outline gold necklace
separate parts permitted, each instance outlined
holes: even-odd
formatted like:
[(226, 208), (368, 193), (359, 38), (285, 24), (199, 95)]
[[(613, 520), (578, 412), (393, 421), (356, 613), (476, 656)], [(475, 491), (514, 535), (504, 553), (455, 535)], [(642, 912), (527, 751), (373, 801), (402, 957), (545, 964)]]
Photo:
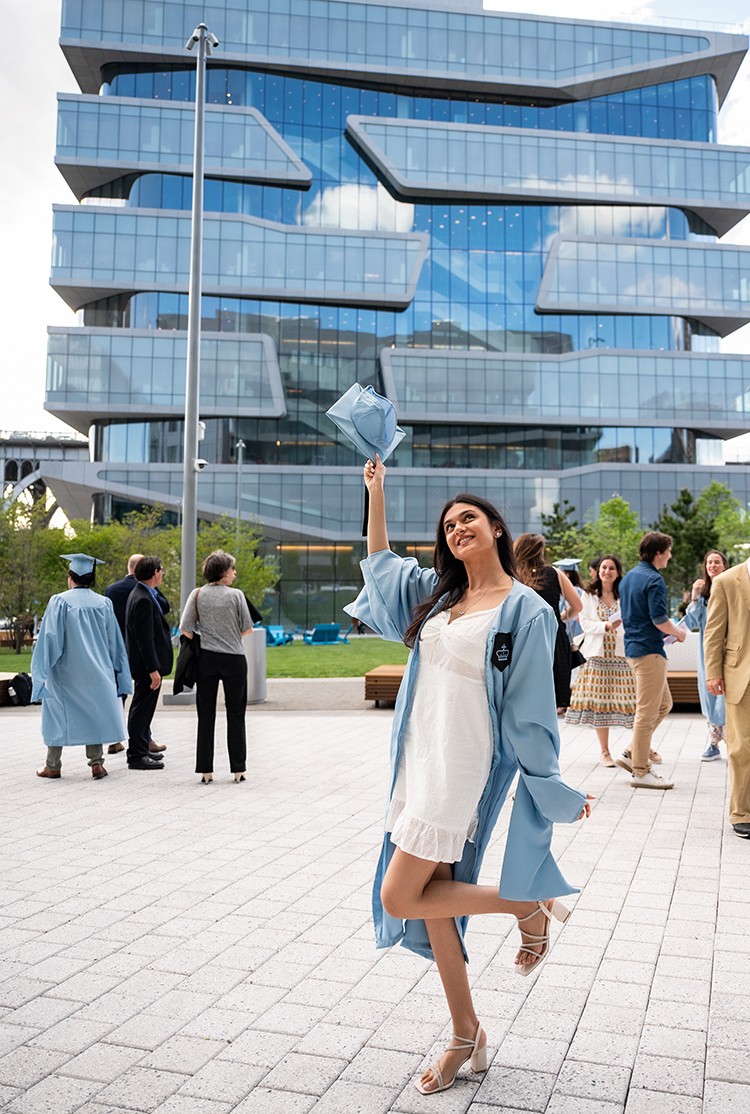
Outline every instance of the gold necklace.
[(460, 617), (466, 614), (469, 609), (477, 603), (493, 588), (502, 586), (500, 581), (490, 585), (470, 604), (469, 604), (463, 609), (456, 608), (457, 613)]

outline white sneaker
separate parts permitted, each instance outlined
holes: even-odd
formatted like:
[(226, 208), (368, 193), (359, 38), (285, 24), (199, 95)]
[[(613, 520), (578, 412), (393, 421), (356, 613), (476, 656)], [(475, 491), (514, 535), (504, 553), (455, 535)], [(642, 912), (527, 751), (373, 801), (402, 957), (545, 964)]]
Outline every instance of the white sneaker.
[(673, 788), (674, 783), (667, 781), (651, 770), (640, 776), (632, 776), (630, 780), (631, 787), (636, 788), (645, 788), (663, 790), (667, 790)]
[(632, 763), (629, 755), (622, 753), (615, 760), (616, 765), (632, 774)]

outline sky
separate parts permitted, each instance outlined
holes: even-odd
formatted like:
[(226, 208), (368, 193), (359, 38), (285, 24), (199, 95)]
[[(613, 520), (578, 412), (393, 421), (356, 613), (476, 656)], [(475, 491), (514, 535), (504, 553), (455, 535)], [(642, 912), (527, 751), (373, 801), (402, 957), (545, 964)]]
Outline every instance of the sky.
[[(69, 430), (43, 409), (47, 326), (74, 324), (74, 315), (48, 285), (51, 247), (52, 204), (73, 203), (75, 199), (54, 164), (57, 92), (79, 92), (58, 45), (61, 0), (3, 0), (6, 47), (0, 72), (0, 101), (5, 107), (3, 127), (3, 170), (0, 176), (0, 241), (3, 250), (2, 285), (0, 292), (0, 430)], [(566, 0), (564, 7), (566, 18), (637, 21), (687, 27), (706, 27), (750, 33), (747, 0), (715, 0), (709, 9), (713, 22), (706, 23), (706, 0)], [(750, 145), (750, 62), (746, 59), (720, 116), (720, 143)], [(485, 0), (485, 9), (533, 14), (560, 15), (560, 0), (515, 0)], [(726, 338), (721, 347), (727, 352), (750, 352), (749, 325)], [(728, 445), (727, 458), (750, 458), (750, 435)], [(749, 217), (724, 237), (724, 242), (750, 243)]]

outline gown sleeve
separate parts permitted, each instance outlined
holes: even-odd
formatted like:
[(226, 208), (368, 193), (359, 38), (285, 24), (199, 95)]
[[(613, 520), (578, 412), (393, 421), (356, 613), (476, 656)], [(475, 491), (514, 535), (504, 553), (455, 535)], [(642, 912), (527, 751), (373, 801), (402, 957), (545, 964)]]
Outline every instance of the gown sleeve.
[(549, 822), (574, 822), (585, 805), (585, 794), (562, 782), (559, 769), (559, 732), (552, 677), (552, 650), (556, 633), (556, 622), (553, 613), (544, 611), (523, 626), (514, 637), (513, 655), (502, 703), (501, 731), (504, 745), (513, 749), (521, 775), (515, 801), (525, 800)]
[(434, 569), (422, 569), (414, 558), (402, 558), (390, 550), (381, 550), (371, 555), (360, 563), (365, 583), (357, 599), (343, 608), (347, 614), (362, 621), (384, 639), (401, 642), (411, 621), (414, 608), (430, 596), (438, 583), (438, 577)]
[(699, 599), (690, 603), (687, 608), (683, 620), (686, 627), (692, 631), (702, 631), (705, 627), (707, 611), (706, 603), (702, 596)]
[(132, 679), (125, 644), (111, 602), (110, 600), (107, 612), (107, 632), (110, 654), (114, 670), (117, 693), (119, 697), (125, 696), (133, 692)]
[(52, 596), (49, 601), (42, 620), (36, 645), (33, 652), (31, 665), (32, 681), (32, 702), (42, 700), (48, 695), (46, 683), (52, 669), (63, 653), (65, 642), (64, 611), (67, 604), (58, 596)]
[[(552, 672), (552, 657), (557, 625), (554, 613), (548, 608), (514, 633), (513, 656), (502, 696), (501, 739), (503, 750), (513, 755), (519, 774), (508, 832), (499, 888), (500, 895), (511, 900), (543, 900), (550, 896), (577, 892), (563, 876), (551, 852), (553, 821), (574, 822), (585, 805), (585, 794), (565, 784), (559, 772), (559, 738)], [(501, 681), (496, 679), (496, 702)]]

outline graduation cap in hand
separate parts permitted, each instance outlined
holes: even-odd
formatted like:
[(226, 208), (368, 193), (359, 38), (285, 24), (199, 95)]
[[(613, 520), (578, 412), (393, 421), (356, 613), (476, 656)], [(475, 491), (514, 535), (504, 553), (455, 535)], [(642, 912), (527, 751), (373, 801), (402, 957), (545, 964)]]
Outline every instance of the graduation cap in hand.
[[(327, 410), (326, 414), (365, 457), (374, 461), (377, 454), (384, 462), (405, 436), (405, 431), (398, 426), (396, 410), (392, 402), (379, 394), (370, 386), (365, 387), (355, 384)], [(363, 535), (366, 536), (369, 504), (368, 492), (365, 488)]]
[(69, 570), (78, 576), (83, 576), (91, 574), (95, 569), (96, 565), (104, 565), (104, 561), (83, 553), (77, 553), (73, 554), (63, 554), (59, 556), (69, 564)]

